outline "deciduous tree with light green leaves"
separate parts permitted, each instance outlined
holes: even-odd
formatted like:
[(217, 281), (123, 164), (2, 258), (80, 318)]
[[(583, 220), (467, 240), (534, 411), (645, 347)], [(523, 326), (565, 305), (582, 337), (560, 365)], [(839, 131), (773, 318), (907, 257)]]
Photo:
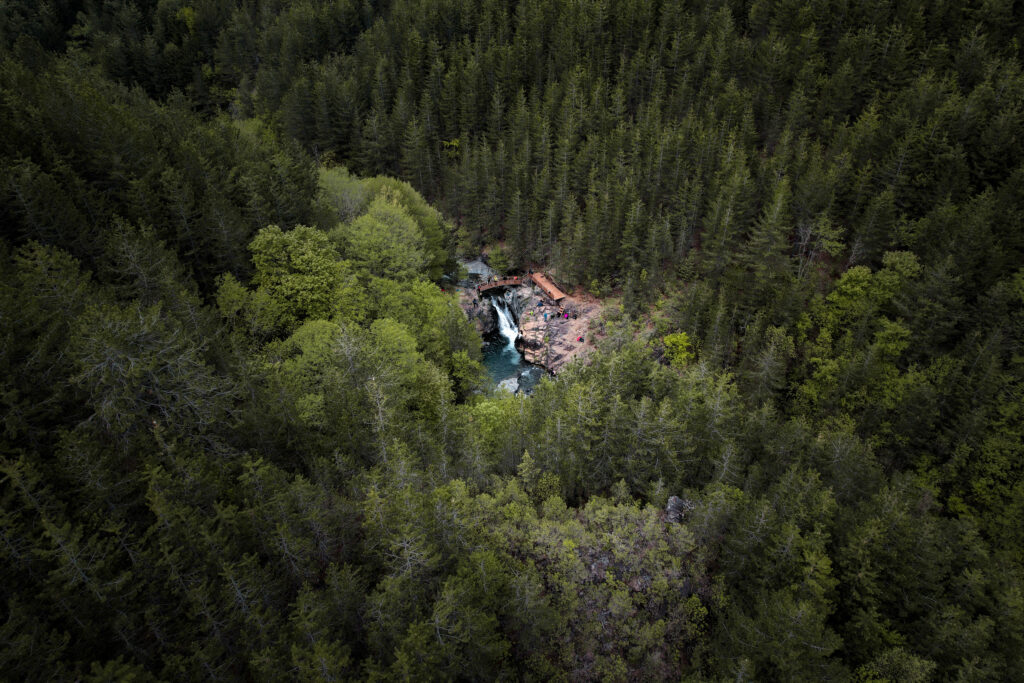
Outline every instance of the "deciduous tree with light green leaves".
[(253, 277), (254, 291), (244, 290), (229, 273), (221, 281), (218, 302), (222, 314), (229, 318), (248, 320), (250, 329), (281, 331), (289, 331), (306, 319), (328, 320), (336, 316), (353, 321), (362, 321), (365, 309), (364, 293), (351, 266), (342, 260), (326, 234), (314, 228), (300, 225), (286, 232), (275, 226), (269, 226), (259, 232), (250, 245), (255, 272)]
[(666, 356), (673, 367), (679, 368), (683, 367), (693, 360), (695, 356), (689, 336), (684, 331), (667, 335), (663, 338), (663, 342)]
[(365, 212), (350, 223), (340, 225), (332, 231), (331, 235), (340, 246), (342, 253), (358, 268), (378, 277), (402, 281), (406, 281), (425, 276), (427, 268), (426, 240), (412, 217), (395, 198), (389, 196), (385, 193), (372, 201)]

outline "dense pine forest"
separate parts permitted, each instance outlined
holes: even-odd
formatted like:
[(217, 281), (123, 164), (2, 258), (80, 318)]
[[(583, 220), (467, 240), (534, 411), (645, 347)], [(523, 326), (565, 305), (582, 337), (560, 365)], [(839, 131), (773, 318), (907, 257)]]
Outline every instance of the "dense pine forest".
[[(751, 680), (896, 682), (1024, 680), (1024, 4), (1010, 0), (506, 0), (6, 0), (0, 14), (0, 680)], [(460, 260), (485, 252), (510, 273), (538, 267), (604, 303), (593, 353), (521, 397), (491, 390), (481, 363), (481, 339), (449, 288)]]

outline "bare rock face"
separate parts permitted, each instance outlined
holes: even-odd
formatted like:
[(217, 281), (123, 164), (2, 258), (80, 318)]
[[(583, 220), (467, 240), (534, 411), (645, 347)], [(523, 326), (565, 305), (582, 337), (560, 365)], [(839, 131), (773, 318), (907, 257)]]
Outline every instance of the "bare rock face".
[(555, 373), (573, 359), (579, 356), (584, 346), (583, 336), (588, 319), (586, 314), (596, 309), (596, 306), (583, 307), (567, 299), (562, 306), (542, 298), (527, 296), (525, 302), (519, 324), (522, 336), (517, 346), (527, 362), (540, 365)]
[[(572, 354), (573, 349), (576, 344), (575, 340), (570, 338), (563, 330), (559, 329), (555, 334), (551, 335), (548, 351), (548, 363), (550, 368), (559, 368), (564, 365)], [(564, 320), (557, 324), (564, 324)]]
[(545, 340), (546, 324), (543, 319), (537, 316), (523, 318), (520, 323), (520, 336), (515, 345), (523, 355), (525, 360), (530, 363), (545, 366), (547, 357)]
[(467, 315), (482, 336), (490, 334), (498, 330), (498, 324), (497, 315), (489, 299), (485, 297), (480, 297), (476, 306), (471, 306), (466, 309)]
[(666, 522), (679, 523), (683, 521), (687, 513), (693, 510), (694, 506), (693, 501), (681, 499), (677, 496), (671, 496), (668, 501), (666, 508)]

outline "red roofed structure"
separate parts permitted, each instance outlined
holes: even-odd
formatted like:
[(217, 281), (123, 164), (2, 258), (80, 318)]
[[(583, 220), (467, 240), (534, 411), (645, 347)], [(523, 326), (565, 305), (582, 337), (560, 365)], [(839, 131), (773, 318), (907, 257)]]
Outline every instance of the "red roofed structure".
[(541, 273), (533, 273), (531, 277), (534, 282), (544, 293), (547, 297), (557, 302), (566, 297), (551, 280)]

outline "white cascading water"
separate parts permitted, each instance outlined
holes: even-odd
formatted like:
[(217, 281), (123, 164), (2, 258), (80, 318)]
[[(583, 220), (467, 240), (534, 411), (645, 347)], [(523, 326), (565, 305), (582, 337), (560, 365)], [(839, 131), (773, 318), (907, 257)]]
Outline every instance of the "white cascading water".
[(498, 317), (498, 325), (500, 334), (506, 339), (506, 345), (503, 353), (509, 350), (515, 350), (514, 344), (519, 335), (519, 331), (510, 312), (506, 301), (501, 297), (493, 297), (492, 302)]
[(516, 322), (517, 316), (521, 315), (522, 303), (515, 291), (505, 292), (504, 296), (492, 296), (490, 300), (497, 316), (499, 339), (495, 339), (488, 345), (489, 350), (485, 351), (484, 362), (499, 388), (514, 394), (521, 393), (530, 394), (543, 373), (541, 368), (525, 363), (522, 355), (515, 347), (515, 342), (521, 334)]

